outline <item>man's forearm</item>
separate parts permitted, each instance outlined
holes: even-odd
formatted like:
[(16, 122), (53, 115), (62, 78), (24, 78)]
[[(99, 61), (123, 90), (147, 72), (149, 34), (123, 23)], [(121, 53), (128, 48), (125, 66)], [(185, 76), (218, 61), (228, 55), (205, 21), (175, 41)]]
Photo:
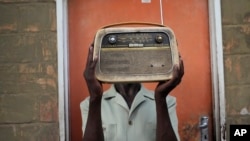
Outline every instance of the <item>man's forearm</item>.
[(89, 109), (88, 117), (84, 134), (83, 139), (83, 141), (104, 141), (104, 137), (103, 133), (101, 117), (101, 95), (100, 97), (90, 98)]
[(156, 96), (156, 103), (157, 121), (156, 139), (156, 141), (177, 141), (177, 138), (173, 129), (170, 118), (166, 101), (164, 98), (157, 98)]

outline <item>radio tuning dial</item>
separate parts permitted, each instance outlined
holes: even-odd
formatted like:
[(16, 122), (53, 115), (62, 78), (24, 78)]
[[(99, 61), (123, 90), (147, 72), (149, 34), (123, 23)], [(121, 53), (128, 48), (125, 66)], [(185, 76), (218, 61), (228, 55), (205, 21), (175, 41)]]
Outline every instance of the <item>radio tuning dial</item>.
[(115, 44), (117, 40), (116, 36), (114, 35), (110, 35), (108, 39), (109, 43), (111, 44)]
[(163, 38), (162, 35), (157, 35), (155, 39), (156, 42), (158, 43), (162, 43), (163, 42)]

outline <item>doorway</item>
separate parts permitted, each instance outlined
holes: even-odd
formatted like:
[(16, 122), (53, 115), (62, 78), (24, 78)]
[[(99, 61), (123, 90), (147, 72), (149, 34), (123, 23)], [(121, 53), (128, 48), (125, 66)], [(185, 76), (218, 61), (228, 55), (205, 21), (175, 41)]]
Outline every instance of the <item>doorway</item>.
[[(141, 0), (120, 1), (112, 0), (105, 1), (99, 0), (88, 1), (74, 0), (68, 1), (69, 17), (69, 65), (70, 79), (69, 84), (70, 90), (69, 94), (70, 98), (70, 122), (71, 140), (80, 140), (82, 136), (81, 125), (81, 118), (79, 104), (88, 94), (87, 88), (82, 76), (83, 71), (84, 69), (89, 46), (92, 41), (96, 31), (101, 27), (107, 24), (130, 21), (139, 21), (146, 22), (163, 23), (173, 29), (176, 35), (178, 42), (178, 48), (184, 61), (185, 69), (185, 74), (182, 83), (171, 94), (177, 98), (177, 113), (179, 121), (179, 131), (181, 140), (188, 141), (199, 141), (199, 130), (198, 126), (200, 117), (204, 115), (208, 116), (210, 119), (210, 134), (212, 134), (212, 99), (211, 72), (210, 63), (209, 27), (208, 16), (208, 1), (204, 0), (176, 1), (172, 0), (162, 1), (162, 3), (158, 0), (152, 1), (145, 3)], [(154, 83), (146, 83), (147, 88), (154, 89), (155, 85)]]

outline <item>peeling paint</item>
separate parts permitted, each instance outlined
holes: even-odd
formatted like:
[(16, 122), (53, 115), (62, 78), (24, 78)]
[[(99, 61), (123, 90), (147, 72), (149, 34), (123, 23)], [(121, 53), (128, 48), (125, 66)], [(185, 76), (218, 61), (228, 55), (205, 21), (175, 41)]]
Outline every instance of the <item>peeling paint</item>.
[(37, 26), (33, 25), (30, 25), (24, 30), (30, 32), (35, 32), (39, 31), (39, 28)]
[(20, 64), (19, 67), (19, 73), (38, 73), (42, 72), (43, 68), (42, 70), (42, 66), (43, 65), (39, 64), (36, 66), (32, 66), (28, 64)]
[(225, 51), (228, 52), (233, 48), (236, 46), (240, 45), (239, 44), (236, 40), (232, 38), (233, 39), (230, 39), (224, 47)]
[(17, 136), (17, 131), (16, 126), (12, 126), (14, 136)]
[[(250, 45), (250, 39), (249, 41), (250, 37), (250, 26), (248, 25), (243, 25), (241, 28), (241, 32), (244, 34), (245, 38), (244, 38), (247, 45), (245, 46), (248, 48), (250, 48), (249, 43)], [(248, 20), (249, 20), (249, 24), (250, 22), (250, 16)]]
[(56, 77), (56, 75), (57, 75), (53, 66), (52, 65), (48, 65), (47, 68), (47, 74), (51, 76)]
[(57, 85), (56, 81), (54, 79), (44, 78), (40, 78), (38, 79), (37, 79), (36, 83), (42, 86), (42, 88), (44, 88), (45, 90), (46, 86), (46, 85), (50, 86), (56, 89)]
[(46, 85), (44, 84), (46, 84), (46, 80), (44, 78), (40, 78), (35, 82), (39, 84), (40, 84), (43, 89), (46, 89)]
[(43, 48), (42, 50), (42, 54), (44, 58), (45, 61), (50, 59), (48, 58), (53, 55), (52, 54), (51, 51), (47, 48)]
[(57, 108), (56, 104), (57, 106), (56, 102), (52, 99), (48, 99), (45, 101), (40, 103), (40, 120), (43, 121), (50, 121), (57, 120)]
[(56, 31), (57, 27), (56, 18), (55, 14), (56, 16), (56, 10), (54, 9), (50, 9), (49, 13), (51, 21), (51, 28), (49, 28), (53, 31)]
[(183, 140), (184, 141), (191, 141), (198, 140), (195, 138), (198, 138), (199, 132), (198, 123), (185, 123), (187, 124), (183, 125), (183, 127), (181, 131), (182, 136)]
[(227, 58), (225, 61), (225, 66), (229, 72), (232, 72), (232, 62), (230, 58)]
[(240, 114), (243, 115), (250, 115), (249, 108), (245, 107), (241, 109)]
[(244, 22), (250, 23), (250, 12), (249, 12), (245, 14), (243, 21)]
[[(240, 80), (242, 75), (241, 72), (241, 67), (239, 63), (241, 62), (239, 61), (235, 61), (238, 63), (235, 63), (235, 68), (234, 66), (236, 73), (237, 79)], [(239, 60), (239, 59), (238, 58), (238, 60)]]
[(247, 35), (250, 35), (250, 26), (248, 25), (243, 25), (241, 28), (241, 32), (242, 32)]
[(17, 24), (7, 24), (9, 25), (0, 26), (0, 31), (7, 30), (12, 30), (10, 31), (16, 30), (17, 26)]
[(47, 79), (46, 84), (47, 84), (52, 87), (56, 89), (57, 84), (55, 80), (53, 79)]

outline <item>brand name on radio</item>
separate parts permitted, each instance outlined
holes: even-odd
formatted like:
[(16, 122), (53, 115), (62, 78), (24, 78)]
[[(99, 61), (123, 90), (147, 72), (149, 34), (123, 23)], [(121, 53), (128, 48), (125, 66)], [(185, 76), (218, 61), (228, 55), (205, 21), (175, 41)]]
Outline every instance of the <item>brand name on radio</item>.
[(129, 47), (143, 47), (145, 45), (143, 44), (135, 43), (131, 43), (130, 42)]

